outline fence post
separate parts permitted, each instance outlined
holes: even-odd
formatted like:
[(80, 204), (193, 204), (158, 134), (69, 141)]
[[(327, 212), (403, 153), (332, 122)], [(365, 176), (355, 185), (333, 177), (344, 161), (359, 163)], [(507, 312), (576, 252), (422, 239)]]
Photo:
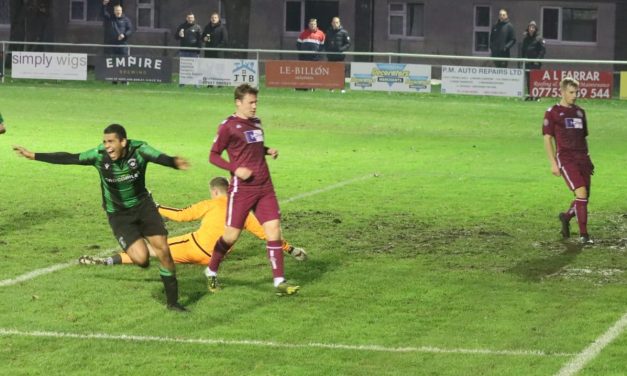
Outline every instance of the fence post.
[(258, 84), (257, 88), (260, 88), (261, 86), (261, 76), (260, 57), (260, 52), (257, 48), (257, 50), (255, 50), (255, 55), (257, 66), (257, 70)]
[(6, 44), (3, 40), (2, 45), (2, 59), (1, 64), (2, 62), (2, 68), (1, 66), (2, 72), (1, 83), (4, 83), (5, 79), (5, 68), (6, 48)]
[[(392, 53), (388, 54), (388, 64), (392, 64), (392, 54), (390, 54)], [(388, 92), (387, 90), (388, 95), (391, 95), (391, 87), (388, 87)]]

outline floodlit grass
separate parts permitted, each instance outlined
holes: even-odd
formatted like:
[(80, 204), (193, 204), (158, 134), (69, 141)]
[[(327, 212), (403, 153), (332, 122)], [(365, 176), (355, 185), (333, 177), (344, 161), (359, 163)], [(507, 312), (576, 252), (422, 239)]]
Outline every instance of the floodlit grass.
[[(627, 104), (619, 101), (581, 101), (589, 116), (591, 154), (596, 167), (590, 203), (589, 229), (598, 244), (588, 249), (560, 240), (557, 213), (566, 208), (571, 198), (562, 180), (551, 175), (543, 147), (540, 127), (544, 111), (554, 101), (524, 102), (516, 99), (374, 93), (301, 92), (262, 89), (258, 111), (266, 130), (266, 144), (279, 149), (280, 159), (269, 162), (282, 208), (285, 238), (309, 251), (310, 259), (302, 264), (286, 258), (287, 277), (303, 286), (297, 297), (275, 298), (263, 243), (246, 236), (221, 267), (222, 291), (214, 296), (206, 293), (202, 267), (185, 265), (178, 267), (181, 300), (192, 312), (182, 315), (166, 311), (156, 263), (149, 269), (72, 266), (0, 289), (0, 331), (15, 330), (17, 334), (0, 334), (0, 375), (76, 374), (349, 375), (553, 375), (625, 314), (627, 223), (626, 185)], [(232, 88), (197, 89), (138, 84), (118, 87), (101, 83), (52, 83), (22, 81), (0, 85), (0, 108), (9, 132), (0, 137), (0, 280), (10, 280), (31, 271), (74, 260), (82, 254), (108, 254), (116, 246), (100, 204), (97, 173), (90, 167), (49, 165), (16, 157), (9, 146), (17, 143), (35, 151), (81, 152), (99, 144), (103, 127), (116, 121), (126, 126), (130, 138), (145, 140), (161, 151), (190, 158), (192, 169), (182, 172), (154, 165), (148, 168), (147, 184), (159, 203), (182, 207), (207, 197), (208, 178), (225, 173), (207, 163), (209, 149), (218, 124), (233, 111)], [(626, 368), (627, 341), (624, 333), (583, 369), (581, 375), (620, 375)], [(179, 234), (193, 227), (169, 222), (170, 233)], [(91, 339), (92, 332), (109, 336)], [(162, 341), (138, 340), (159, 336)]]

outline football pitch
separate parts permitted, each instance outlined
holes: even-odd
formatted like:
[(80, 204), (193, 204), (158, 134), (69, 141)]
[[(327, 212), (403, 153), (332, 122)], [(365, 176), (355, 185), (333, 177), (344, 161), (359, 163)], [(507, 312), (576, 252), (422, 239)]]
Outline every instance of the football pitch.
[[(583, 248), (577, 244), (576, 221), (571, 222), (573, 240), (561, 241), (557, 213), (566, 209), (572, 197), (562, 179), (551, 175), (541, 136), (543, 113), (555, 100), (545, 99), (539, 103), (505, 98), (320, 91), (261, 89), (258, 112), (266, 131), (266, 145), (279, 149), (280, 157), (269, 163), (282, 210), (284, 237), (310, 254), (305, 263), (285, 256), (286, 277), (302, 287), (296, 297), (275, 297), (264, 243), (246, 235), (220, 267), (221, 292), (208, 294), (202, 266), (178, 265), (180, 301), (192, 311), (186, 314), (166, 311), (156, 260), (147, 271), (134, 266), (86, 266), (75, 263), (79, 255), (112, 255), (117, 248), (101, 206), (98, 174), (92, 167), (51, 165), (17, 157), (10, 148), (16, 144), (38, 152), (81, 152), (100, 144), (104, 126), (118, 122), (126, 127), (130, 139), (143, 140), (165, 153), (187, 157), (193, 165), (188, 172), (150, 165), (146, 183), (158, 203), (181, 208), (208, 197), (208, 179), (226, 173), (208, 163), (208, 153), (218, 125), (234, 109), (232, 89), (137, 85), (119, 87), (102, 83), (49, 83), (24, 81), (0, 85), (0, 108), (8, 130), (0, 140), (0, 375), (153, 375), (157, 374), (226, 375), (621, 375), (627, 374), (627, 258), (627, 173), (627, 101), (578, 101), (588, 114), (590, 151), (595, 167), (589, 207), (589, 229), (596, 245)], [(172, 236), (196, 229), (198, 223), (166, 223)]]

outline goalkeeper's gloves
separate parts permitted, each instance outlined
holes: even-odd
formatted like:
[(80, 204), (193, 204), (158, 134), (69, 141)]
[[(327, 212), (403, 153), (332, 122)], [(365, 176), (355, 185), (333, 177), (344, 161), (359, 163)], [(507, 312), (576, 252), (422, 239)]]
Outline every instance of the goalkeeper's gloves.
[(293, 256), (296, 260), (301, 261), (305, 261), (307, 258), (307, 254), (305, 250), (303, 248), (290, 246), (288, 250), (288, 253)]

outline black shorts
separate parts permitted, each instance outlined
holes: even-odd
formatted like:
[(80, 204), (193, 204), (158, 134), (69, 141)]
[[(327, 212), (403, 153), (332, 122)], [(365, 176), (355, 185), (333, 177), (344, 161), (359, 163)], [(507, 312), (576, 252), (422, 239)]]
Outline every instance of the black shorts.
[(142, 201), (139, 205), (117, 213), (107, 213), (110, 226), (116, 239), (124, 251), (138, 239), (150, 236), (160, 235), (167, 236), (168, 233), (163, 220), (153, 200), (149, 198)]

